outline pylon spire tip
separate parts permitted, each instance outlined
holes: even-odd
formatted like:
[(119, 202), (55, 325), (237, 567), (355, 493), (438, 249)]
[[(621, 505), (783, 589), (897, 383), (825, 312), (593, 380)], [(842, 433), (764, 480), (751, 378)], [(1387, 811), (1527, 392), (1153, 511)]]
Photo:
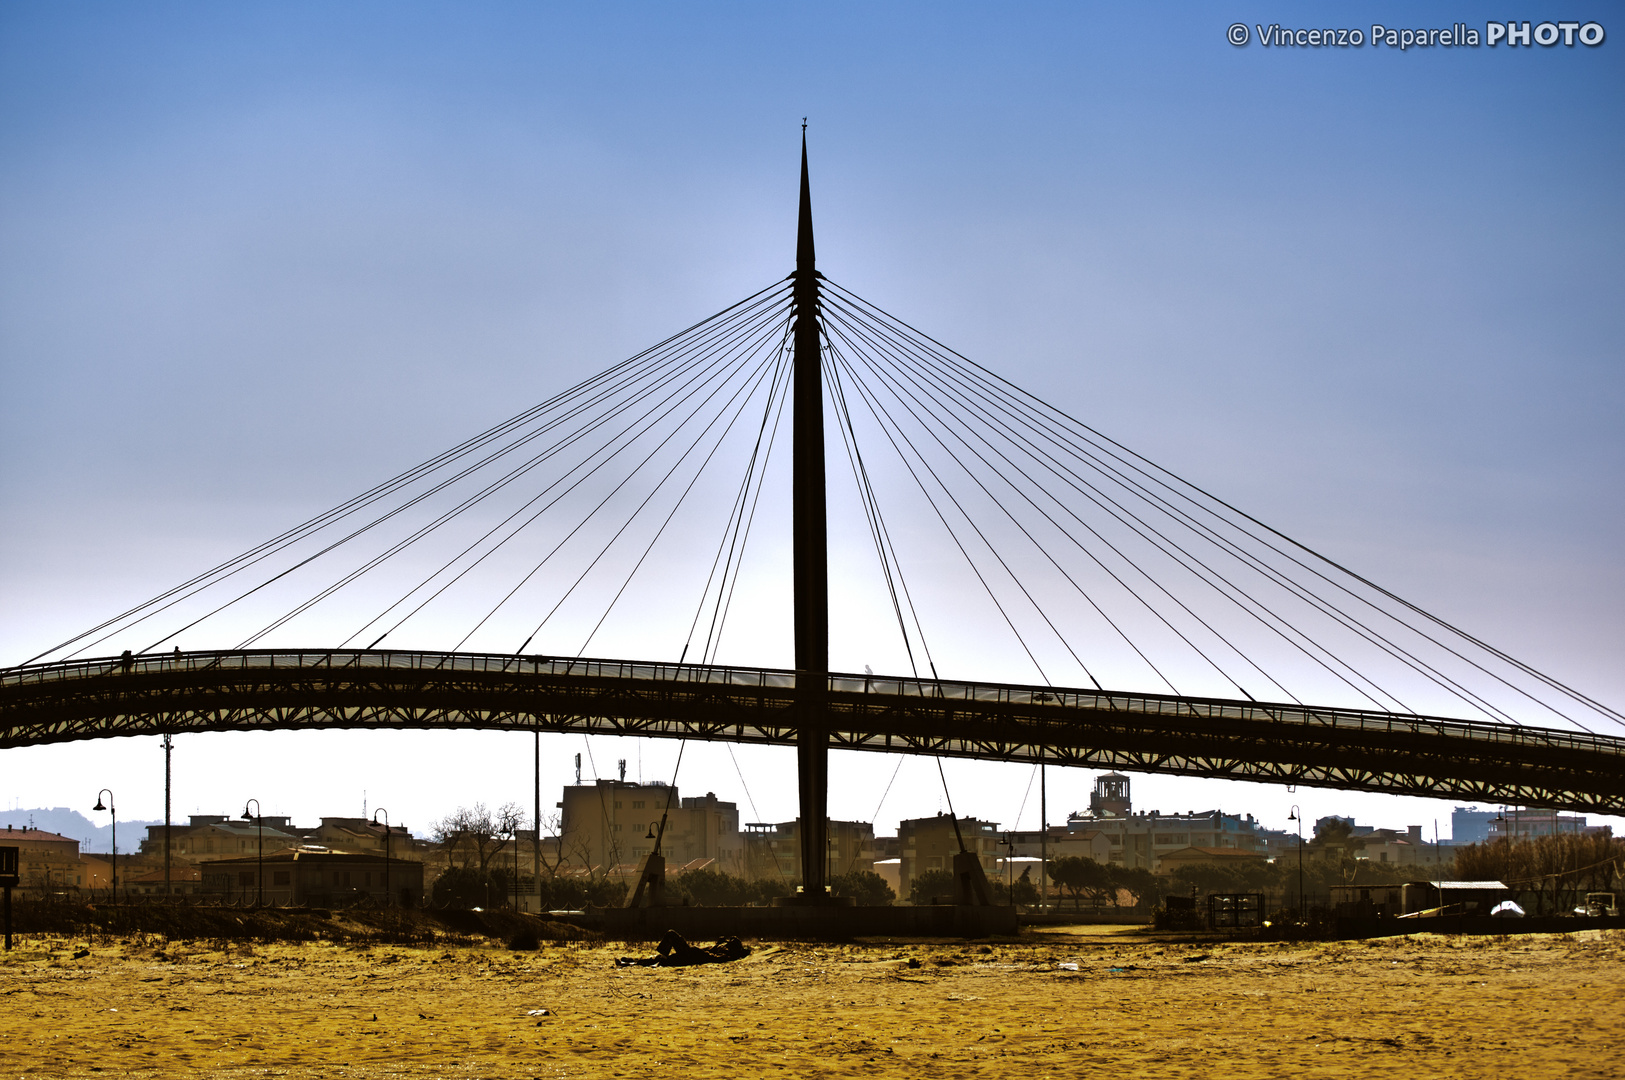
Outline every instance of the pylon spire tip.
[(815, 271), (815, 252), (811, 208), (810, 186), (805, 128), (807, 123), (804, 117), (803, 126), (800, 196), (798, 222), (797, 271), (811, 273)]

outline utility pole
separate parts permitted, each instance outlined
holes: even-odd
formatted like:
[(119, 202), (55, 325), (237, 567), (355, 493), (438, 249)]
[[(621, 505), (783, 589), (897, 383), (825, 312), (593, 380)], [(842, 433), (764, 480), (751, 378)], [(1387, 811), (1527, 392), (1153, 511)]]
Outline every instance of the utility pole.
[(164, 884), (166, 898), (172, 898), (171, 869), (171, 762), (172, 742), (171, 735), (165, 734), (163, 738), (163, 745), (165, 765), (164, 826)]
[(803, 892), (805, 902), (820, 903), (827, 899), (825, 865), (827, 834), (828, 740), (824, 717), (829, 673), (828, 648), (829, 631), (826, 494), (819, 277), (816, 266), (804, 121), (799, 207), (796, 269), (793, 275), (793, 486), (792, 499), (794, 634), (798, 729), (797, 748)]
[(541, 851), (542, 843), (541, 833), (542, 815), (540, 772), (540, 730), (538, 726), (534, 734), (534, 803), (535, 809), (534, 824), (535, 830), (533, 840), (533, 877), (538, 894), (540, 894)]

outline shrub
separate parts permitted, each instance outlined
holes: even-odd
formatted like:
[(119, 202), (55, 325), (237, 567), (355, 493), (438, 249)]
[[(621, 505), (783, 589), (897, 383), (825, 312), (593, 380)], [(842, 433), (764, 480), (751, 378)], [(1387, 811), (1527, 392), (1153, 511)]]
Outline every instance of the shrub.
[(832, 879), (830, 885), (836, 896), (853, 897), (858, 906), (890, 906), (896, 898), (896, 893), (882, 877), (872, 871), (858, 870), (839, 875)]
[(956, 896), (957, 884), (953, 874), (949, 871), (937, 869), (927, 871), (914, 877), (910, 884), (910, 902), (916, 905), (924, 905), (939, 901), (952, 902)]

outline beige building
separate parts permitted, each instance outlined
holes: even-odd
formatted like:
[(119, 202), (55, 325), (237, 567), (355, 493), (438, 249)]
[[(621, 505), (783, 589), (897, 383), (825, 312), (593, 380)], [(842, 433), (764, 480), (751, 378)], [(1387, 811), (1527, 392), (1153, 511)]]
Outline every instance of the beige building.
[(1354, 852), (1357, 859), (1369, 859), (1372, 863), (1438, 868), (1452, 860), (1454, 852), (1450, 848), (1428, 843), (1422, 837), (1422, 826), (1410, 826), (1405, 834), (1399, 834), (1394, 830), (1378, 829), (1361, 838), (1362, 846)]
[[(561, 813), (557, 852), (559, 870), (609, 875), (626, 874), (654, 849), (657, 837), (668, 866), (706, 866), (737, 875), (744, 873), (745, 855), (737, 804), (719, 800), (714, 793), (683, 799), (674, 785), (616, 780), (600, 780), (594, 783), (565, 786), (558, 807)], [(521, 853), (522, 869), (530, 860), (530, 851)]]
[(1183, 866), (1202, 864), (1254, 864), (1261, 865), (1268, 861), (1265, 853), (1224, 847), (1199, 847), (1189, 846), (1181, 849), (1164, 853), (1159, 856), (1159, 865), (1155, 868), (1157, 873), (1165, 875), (1174, 873)]
[[(321, 817), (321, 823), (314, 829), (301, 830), (307, 842), (342, 851), (384, 854), (387, 827), (381, 823), (355, 817)], [(415, 839), (404, 825), (394, 825), (387, 828), (389, 849), (392, 855), (412, 850)]]
[[(170, 850), (172, 862), (198, 862), (259, 853), (261, 830), (256, 820), (233, 819), (225, 815), (191, 815), (186, 826), (170, 825)], [(303, 843), (304, 839), (293, 830), (289, 818), (268, 816), (263, 819), (263, 843), (266, 854)], [(140, 855), (161, 857), (164, 851), (164, 825), (147, 826), (147, 836), (140, 843)]]
[[(155, 868), (146, 864), (125, 869), (121, 859), (121, 891), (130, 896), (148, 896), (161, 897), (166, 895), (165, 873), (161, 865)], [(169, 875), (169, 896), (194, 896), (202, 893), (202, 873), (198, 865), (172, 862)]]
[(1039, 830), (1022, 831), (1006, 834), (1000, 838), (1001, 857), (1007, 856), (1015, 859), (1056, 858), (1067, 856), (1086, 857), (1103, 864), (1110, 861), (1113, 850), (1111, 838), (1103, 830), (1070, 831), (1063, 826), (1050, 826), (1047, 837), (1041, 837)]
[[(743, 876), (758, 880), (777, 880), (788, 884), (801, 881), (801, 824), (799, 818), (793, 821), (778, 823), (748, 823), (744, 833), (745, 853)], [(856, 871), (874, 871), (877, 851), (872, 823), (829, 820), (827, 824), (826, 876), (833, 877)]]
[(0, 833), (0, 846), (17, 847), (18, 853), (19, 888), (41, 896), (109, 889), (111, 885), (111, 867), (107, 860), (80, 853), (80, 841), (40, 829), (8, 825)]
[(1068, 814), (1067, 831), (1074, 834), (1103, 833), (1110, 844), (1109, 862), (1120, 866), (1158, 871), (1163, 856), (1189, 847), (1230, 849), (1267, 855), (1270, 834), (1250, 815), (1235, 815), (1218, 811), (1166, 814), (1156, 811), (1135, 813), (1132, 808), (1130, 778), (1122, 774), (1110, 773), (1097, 777), (1088, 812)]
[[(169, 826), (171, 864), (190, 864), (260, 854), (263, 823), (263, 849), (265, 854), (303, 845), (355, 852), (384, 854), (385, 825), (354, 817), (323, 817), (317, 827), (295, 827), (289, 817), (267, 815), (261, 819), (244, 819), (215, 814), (191, 815), (186, 824)], [(147, 826), (147, 835), (140, 843), (139, 854), (148, 863), (162, 864), (165, 826)], [(390, 855), (402, 855), (415, 851), (416, 843), (404, 825), (389, 828)]]
[(275, 906), (297, 905), (340, 907), (363, 901), (407, 907), (419, 905), (423, 896), (423, 864), (415, 860), (386, 859), (379, 855), (290, 848), (267, 854), (263, 860), (264, 881), (259, 878), (262, 863), (258, 857), (238, 857), (215, 860), (200, 866), (203, 893), (247, 904), (258, 901)]
[(915, 878), (930, 870), (953, 871), (953, 856), (959, 852), (961, 836), (965, 849), (977, 854), (985, 872), (991, 877), (998, 869), (1000, 835), (996, 823), (970, 818), (959, 819), (956, 833), (954, 817), (939, 813), (935, 817), (903, 820), (899, 824), (898, 836), (900, 859), (897, 891), (900, 898), (907, 899)]

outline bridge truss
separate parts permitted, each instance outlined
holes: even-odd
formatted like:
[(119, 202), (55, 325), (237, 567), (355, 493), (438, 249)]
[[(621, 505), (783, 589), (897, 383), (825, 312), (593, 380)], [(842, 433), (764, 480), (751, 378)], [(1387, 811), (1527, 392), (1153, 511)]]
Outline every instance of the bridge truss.
[[(820, 720), (832, 749), (911, 753), (999, 761), (1038, 762), (1494, 802), (1613, 814), (1625, 813), (1625, 739), (1549, 729), (1350, 709), (1034, 686), (831, 674)], [(111, 736), (305, 728), (490, 729), (620, 735), (795, 746), (802, 724), (794, 672), (771, 669), (465, 653), (376, 650), (191, 652), (35, 665), (0, 672), (0, 749)]]

